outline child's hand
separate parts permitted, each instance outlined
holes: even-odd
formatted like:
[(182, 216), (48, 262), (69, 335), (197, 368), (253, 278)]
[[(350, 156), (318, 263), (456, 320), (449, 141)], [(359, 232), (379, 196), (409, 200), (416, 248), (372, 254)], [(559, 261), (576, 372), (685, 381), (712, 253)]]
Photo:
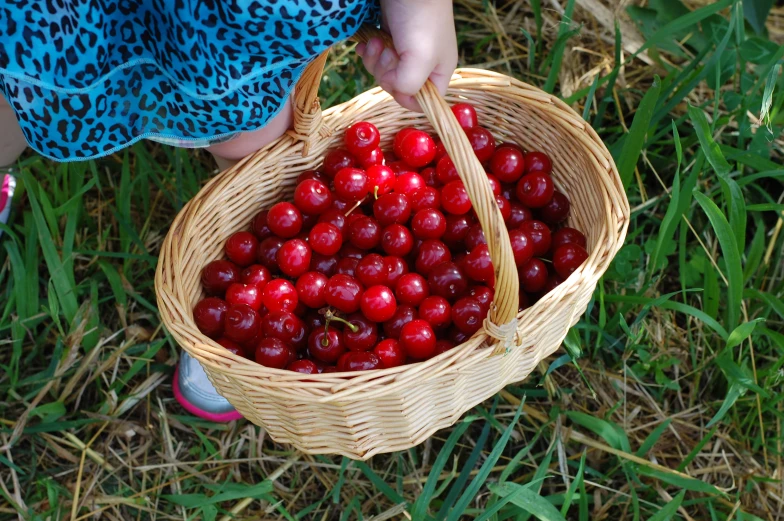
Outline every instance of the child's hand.
[(385, 48), (381, 40), (373, 38), (366, 44), (357, 45), (357, 52), (363, 59), (366, 69), (374, 76), (381, 87), (391, 94), (403, 106), (411, 110), (421, 110), (414, 97), (429, 77), (441, 92), (445, 93), (452, 74), (457, 64), (457, 47), (451, 0), (381, 0), (383, 26), (392, 36), (395, 49)]

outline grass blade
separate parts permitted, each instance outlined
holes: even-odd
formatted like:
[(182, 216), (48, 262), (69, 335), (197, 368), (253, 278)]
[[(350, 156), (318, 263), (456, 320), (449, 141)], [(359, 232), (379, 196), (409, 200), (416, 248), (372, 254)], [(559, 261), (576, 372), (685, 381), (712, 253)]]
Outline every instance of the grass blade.
[(636, 112), (631, 126), (623, 144), (620, 156), (616, 158), (618, 170), (624, 187), (628, 187), (641, 152), (646, 135), (656, 129), (650, 127), (651, 118), (661, 89), (661, 82), (657, 75), (652, 85), (643, 97)]

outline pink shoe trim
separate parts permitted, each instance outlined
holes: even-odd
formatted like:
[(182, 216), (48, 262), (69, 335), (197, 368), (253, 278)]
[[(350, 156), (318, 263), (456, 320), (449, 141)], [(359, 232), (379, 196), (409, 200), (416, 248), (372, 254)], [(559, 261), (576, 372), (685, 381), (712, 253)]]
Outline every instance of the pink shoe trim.
[(190, 413), (200, 418), (217, 423), (225, 423), (244, 418), (238, 411), (234, 411), (225, 413), (210, 413), (199, 408), (187, 401), (180, 391), (179, 384), (178, 374), (179, 368), (175, 369), (173, 388), (173, 392), (176, 399), (180, 404), (185, 409)]
[(3, 178), (2, 188), (0, 186), (0, 212), (4, 209), (8, 201), (8, 197), (10, 189), (10, 176), (6, 174)]

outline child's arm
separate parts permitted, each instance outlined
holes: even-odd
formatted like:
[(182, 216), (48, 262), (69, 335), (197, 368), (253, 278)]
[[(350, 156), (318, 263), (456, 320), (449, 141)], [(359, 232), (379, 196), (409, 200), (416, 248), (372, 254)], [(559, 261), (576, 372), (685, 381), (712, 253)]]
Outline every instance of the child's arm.
[(357, 46), (357, 51), (363, 59), (365, 66), (383, 88), (392, 94), (401, 105), (412, 110), (420, 110), (413, 96), (422, 86), (429, 77), (443, 94), (457, 63), (457, 48), (451, 0), (381, 0), (381, 4), (384, 28), (392, 35), (395, 49), (384, 49), (381, 40), (374, 39), (363, 45)]

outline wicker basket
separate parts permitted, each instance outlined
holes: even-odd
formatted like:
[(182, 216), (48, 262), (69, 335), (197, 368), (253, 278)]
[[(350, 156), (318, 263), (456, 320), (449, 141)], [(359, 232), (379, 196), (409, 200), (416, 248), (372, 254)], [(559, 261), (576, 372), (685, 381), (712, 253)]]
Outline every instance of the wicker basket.
[[(611, 156), (592, 128), (562, 101), (531, 86), (501, 74), (471, 69), (457, 70), (444, 100), (429, 81), (417, 97), (425, 114), (408, 112), (378, 87), (321, 113), (316, 94), (326, 54), (307, 67), (296, 88), (294, 130), (210, 181), (178, 215), (167, 236), (161, 252), (156, 275), (158, 302), (163, 321), (179, 344), (202, 364), (216, 388), (249, 420), (264, 427), (275, 441), (288, 443), (305, 452), (340, 454), (357, 460), (418, 445), (436, 431), (454, 424), (466, 410), (494, 395), (506, 385), (525, 379), (540, 361), (558, 348), (567, 332), (585, 310), (598, 281), (623, 242), (629, 218), (628, 202)], [(317, 168), (327, 150), (340, 146), (345, 128), (359, 120), (371, 121), (379, 128), (387, 148), (395, 132), (410, 125), (438, 132), (463, 179), (486, 236), (496, 271), (496, 300), (483, 328), (465, 343), (428, 361), (396, 368), (358, 373), (303, 375), (264, 367), (232, 354), (199, 332), (192, 317), (192, 308), (201, 297), (200, 272), (205, 263), (223, 256), (223, 244), (230, 234), (246, 227), (256, 212), (290, 196), (297, 176), (304, 170)], [(497, 140), (513, 140), (527, 149), (543, 150), (553, 158), (555, 186), (571, 197), (572, 209), (569, 224), (586, 232), (590, 257), (574, 274), (530, 308), (518, 314), (518, 280), (508, 235), (485, 174), (447, 104), (467, 100), (476, 108), (482, 125), (492, 131)]]

